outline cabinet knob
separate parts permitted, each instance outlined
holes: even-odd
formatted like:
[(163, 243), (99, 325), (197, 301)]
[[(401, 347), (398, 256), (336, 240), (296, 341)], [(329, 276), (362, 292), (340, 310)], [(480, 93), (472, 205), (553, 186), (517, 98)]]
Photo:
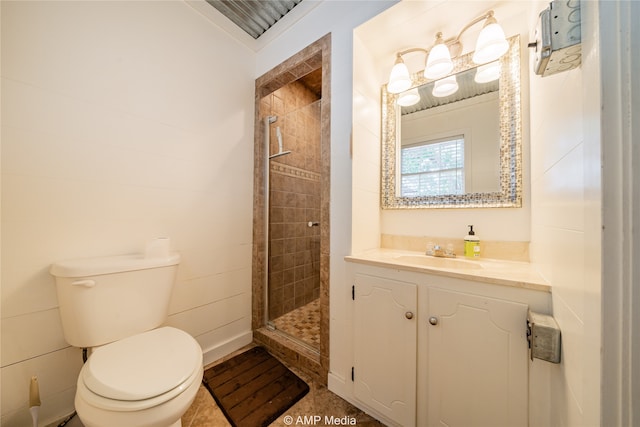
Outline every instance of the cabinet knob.
[(414, 316), (414, 314), (412, 312), (408, 311), (405, 313), (405, 317), (408, 319), (412, 319)]
[(438, 318), (434, 316), (431, 316), (428, 321), (429, 321), (430, 324), (435, 326), (436, 325), (438, 324)]

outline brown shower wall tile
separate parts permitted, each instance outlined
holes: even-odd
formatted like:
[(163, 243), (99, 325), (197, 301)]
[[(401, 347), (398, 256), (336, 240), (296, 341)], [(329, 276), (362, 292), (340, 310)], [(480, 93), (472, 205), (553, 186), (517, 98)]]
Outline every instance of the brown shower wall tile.
[(274, 115), (278, 120), (270, 126), (270, 155), (279, 151), (276, 128), (280, 126), (283, 142), (283, 149), (292, 153), (270, 160), (269, 183), (270, 187), (269, 228), (270, 241), (269, 252), (269, 319), (276, 318), (292, 310), (305, 305), (318, 298), (320, 293), (320, 226), (309, 227), (308, 222), (320, 222), (320, 169), (321, 161), (320, 114), (321, 110), (318, 96), (296, 80), (267, 96), (261, 104), (261, 116)]

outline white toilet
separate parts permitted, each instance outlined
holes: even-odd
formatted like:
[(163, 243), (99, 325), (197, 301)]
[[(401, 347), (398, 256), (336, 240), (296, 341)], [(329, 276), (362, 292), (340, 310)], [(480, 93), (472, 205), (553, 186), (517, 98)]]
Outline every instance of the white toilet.
[(68, 343), (76, 347), (89, 348), (91, 352), (79, 375), (75, 400), (77, 414), (86, 427), (180, 427), (181, 417), (193, 402), (203, 377), (202, 351), (196, 340), (184, 331), (171, 327), (160, 327), (167, 317), (169, 302), (180, 257), (176, 253), (148, 259), (141, 255), (133, 255), (73, 260), (53, 264), (50, 270), (55, 279), (64, 335)]

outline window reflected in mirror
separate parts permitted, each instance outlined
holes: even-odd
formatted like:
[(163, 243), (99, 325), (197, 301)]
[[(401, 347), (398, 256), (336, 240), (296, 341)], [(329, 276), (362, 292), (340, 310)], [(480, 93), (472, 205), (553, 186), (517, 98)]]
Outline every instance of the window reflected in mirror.
[(401, 197), (434, 196), (448, 194), (461, 194), (465, 193), (464, 135), (457, 135), (452, 137), (436, 140), (432, 140), (409, 145), (401, 145)]

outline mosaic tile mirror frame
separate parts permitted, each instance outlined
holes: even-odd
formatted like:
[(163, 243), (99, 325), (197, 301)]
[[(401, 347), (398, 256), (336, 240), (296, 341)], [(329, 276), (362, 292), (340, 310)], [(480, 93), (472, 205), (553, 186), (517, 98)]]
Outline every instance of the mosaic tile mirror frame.
[[(448, 208), (522, 207), (522, 147), (520, 77), (520, 36), (514, 36), (508, 39), (510, 49), (500, 59), (501, 71), (499, 79), (499, 132), (500, 136), (499, 147), (499, 191), (429, 196), (401, 197), (398, 185), (398, 167), (400, 108), (397, 103), (399, 95), (388, 92), (385, 84), (382, 89), (381, 205), (383, 209)], [(451, 74), (457, 74), (478, 66), (471, 61), (472, 52), (454, 59), (454, 68)], [(412, 75), (412, 89), (430, 83), (420, 72)]]

